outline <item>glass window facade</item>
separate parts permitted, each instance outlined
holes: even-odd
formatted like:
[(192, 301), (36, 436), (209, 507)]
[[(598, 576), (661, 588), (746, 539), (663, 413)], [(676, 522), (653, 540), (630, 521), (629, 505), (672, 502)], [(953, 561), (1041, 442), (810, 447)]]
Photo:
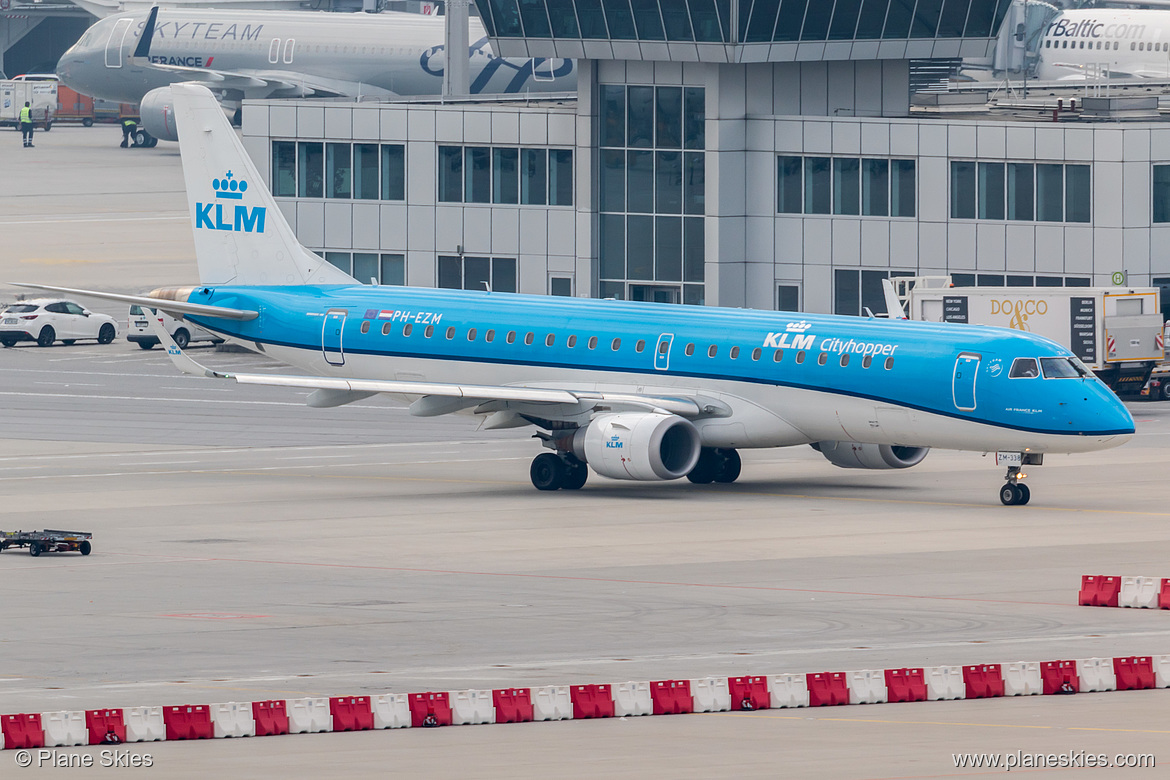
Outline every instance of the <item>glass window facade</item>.
[(914, 276), (914, 271), (885, 271), (850, 269), (835, 269), (834, 274), (834, 313), (848, 315), (864, 315), (867, 309), (875, 314), (884, 313), (886, 308), (882, 283), (884, 279), (900, 276)]
[(1157, 223), (1170, 223), (1170, 164), (1157, 164), (1153, 166), (1152, 181), (1152, 222)]
[[(702, 88), (669, 86), (601, 85), (600, 150), (597, 188), (599, 204), (599, 295), (608, 298), (702, 304), (705, 300), (704, 285), (705, 135), (705, 94)], [(550, 178), (554, 177), (553, 160), (550, 156)], [(550, 198), (555, 190), (550, 182)]]
[[(870, 39), (990, 37), (1006, 14), (1011, 0), (481, 0), (477, 5), (489, 36), (507, 37), (736, 43)], [(732, 3), (736, 4), (738, 27), (731, 30)]]
[(1084, 223), (1091, 222), (1091, 166), (1070, 164), (963, 161), (951, 161), (950, 182), (951, 219), (968, 219)]
[(438, 273), (437, 286), (442, 288), (516, 293), (517, 289), (517, 262), (515, 258), (505, 258), (439, 255), (438, 260)]
[(326, 261), (353, 277), (363, 284), (405, 285), (405, 254), (380, 254), (367, 252), (329, 251), (318, 251), (317, 254), (323, 256)]
[(273, 140), (271, 144), (272, 154), (272, 192), (274, 196), (285, 197), (402, 201), (405, 197), (404, 145), (398, 144), (297, 142)]
[(438, 198), (440, 202), (573, 206), (573, 151), (568, 149), (461, 146), (438, 146)]
[(916, 213), (915, 160), (898, 159), (837, 157), (803, 157), (782, 155), (777, 158), (777, 212), (783, 214), (806, 214), (914, 217)]

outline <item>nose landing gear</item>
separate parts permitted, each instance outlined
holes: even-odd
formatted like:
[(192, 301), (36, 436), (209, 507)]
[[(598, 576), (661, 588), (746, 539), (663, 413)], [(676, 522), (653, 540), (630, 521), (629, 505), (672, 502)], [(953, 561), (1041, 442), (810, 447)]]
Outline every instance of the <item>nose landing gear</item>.
[(1021, 481), (1027, 476), (1022, 470), (1023, 465), (1043, 465), (1043, 453), (997, 453), (997, 463), (1001, 465), (1007, 465), (1007, 473), (1005, 477), (1005, 483), (999, 491), (999, 496), (1002, 503), (1009, 506), (1020, 505), (1026, 505), (1030, 499), (1030, 489)]

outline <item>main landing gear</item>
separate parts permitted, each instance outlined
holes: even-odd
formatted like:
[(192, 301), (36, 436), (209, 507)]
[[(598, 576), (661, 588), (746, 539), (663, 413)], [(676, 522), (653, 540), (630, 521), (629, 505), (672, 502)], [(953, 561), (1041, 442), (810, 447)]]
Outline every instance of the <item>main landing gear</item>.
[(732, 483), (738, 478), (741, 472), (741, 459), (736, 449), (726, 448), (713, 448), (703, 447), (695, 467), (687, 475), (687, 479), (695, 484), (722, 483)]
[(1007, 473), (1005, 477), (1005, 483), (999, 491), (999, 496), (1002, 503), (1007, 506), (1026, 505), (1030, 499), (1030, 488), (1021, 481), (1027, 476), (1021, 468), (1025, 465), (1043, 465), (1043, 453), (997, 453), (997, 463), (1007, 464)]
[(533, 461), (530, 468), (531, 481), (538, 490), (553, 491), (560, 489), (577, 490), (584, 486), (588, 477), (588, 466), (574, 455), (548, 452), (538, 455)]

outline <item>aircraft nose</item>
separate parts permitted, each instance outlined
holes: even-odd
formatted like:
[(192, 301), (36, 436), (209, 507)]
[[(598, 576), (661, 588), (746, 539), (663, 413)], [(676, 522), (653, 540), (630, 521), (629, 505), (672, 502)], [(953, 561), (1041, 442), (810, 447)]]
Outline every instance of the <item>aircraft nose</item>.
[(1128, 409), (1115, 393), (1102, 383), (1098, 382), (1091, 385), (1097, 397), (1089, 399), (1095, 401), (1091, 406), (1095, 413), (1089, 430), (1096, 429), (1106, 433), (1129, 436), (1135, 432), (1135, 425), (1132, 415)]

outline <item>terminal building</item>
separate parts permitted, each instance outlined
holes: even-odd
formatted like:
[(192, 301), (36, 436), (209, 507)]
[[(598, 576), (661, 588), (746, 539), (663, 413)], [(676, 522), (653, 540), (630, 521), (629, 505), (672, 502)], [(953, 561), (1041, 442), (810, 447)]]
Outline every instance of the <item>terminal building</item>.
[(1108, 285), (1119, 271), (1130, 285), (1170, 282), (1170, 128), (1154, 110), (1115, 112), (1118, 100), (1102, 100), (1095, 114), (1042, 109), (955, 111), (912, 108), (912, 64), (926, 59), (989, 56), (1011, 0), (480, 0), (478, 8), (497, 55), (531, 59), (535, 78), (554, 78), (557, 59), (576, 60), (576, 84), (541, 98), (256, 101), (244, 110), (244, 141), (303, 243), (366, 282), (852, 314), (884, 311), (880, 281), (889, 275), (951, 275), (957, 284), (1033, 286)]

